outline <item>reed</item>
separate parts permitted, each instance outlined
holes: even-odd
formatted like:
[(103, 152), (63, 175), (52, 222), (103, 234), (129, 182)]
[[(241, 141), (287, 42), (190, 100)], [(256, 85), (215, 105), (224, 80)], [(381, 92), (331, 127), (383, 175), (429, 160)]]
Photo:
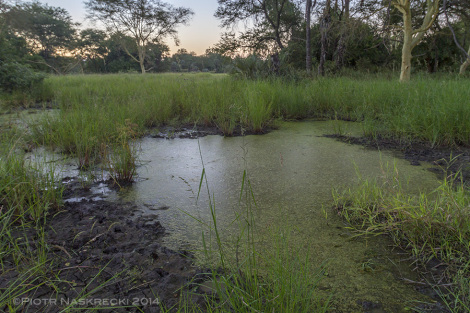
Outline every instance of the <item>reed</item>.
[[(117, 137), (119, 128), (128, 120), (137, 125), (142, 135), (149, 127), (158, 127), (168, 124), (182, 124), (189, 123), (204, 126), (216, 125), (226, 135), (232, 135), (235, 128), (239, 126), (258, 133), (271, 125), (274, 119), (332, 118), (360, 121), (364, 122), (364, 134), (371, 137), (379, 136), (405, 140), (420, 140), (435, 145), (470, 145), (470, 107), (466, 104), (470, 95), (468, 79), (450, 76), (438, 79), (420, 77), (405, 85), (386, 78), (329, 78), (294, 82), (278, 79), (264, 80), (238, 80), (225, 75), (195, 74), (169, 74), (147, 75), (120, 74), (55, 77), (49, 77), (45, 84), (54, 92), (54, 101), (62, 109), (55, 117), (44, 121), (34, 132), (36, 138), (47, 144), (59, 147), (66, 151), (84, 154), (99, 150), (100, 143)], [(82, 144), (72, 134), (79, 134)], [(87, 145), (89, 151), (82, 146)]]

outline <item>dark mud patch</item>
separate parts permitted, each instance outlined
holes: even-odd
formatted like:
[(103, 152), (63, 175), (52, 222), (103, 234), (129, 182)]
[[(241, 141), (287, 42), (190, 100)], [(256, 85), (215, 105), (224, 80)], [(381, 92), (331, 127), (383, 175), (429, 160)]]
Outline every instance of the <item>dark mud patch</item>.
[(334, 138), (347, 143), (361, 145), (371, 149), (382, 150), (390, 150), (396, 152), (397, 156), (405, 159), (409, 161), (411, 165), (419, 166), (421, 162), (427, 162), (436, 166), (429, 170), (435, 173), (441, 178), (448, 174), (460, 172), (464, 181), (470, 184), (470, 147), (456, 146), (451, 147), (445, 146), (432, 147), (429, 143), (419, 141), (407, 142), (386, 138), (379, 137), (375, 139), (363, 137), (355, 137), (339, 135), (325, 135), (325, 137)]
[[(46, 261), (42, 268), (45, 278), (26, 279), (23, 283), (30, 284), (31, 290), (20, 297), (24, 311), (33, 312), (59, 312), (72, 303), (76, 309), (101, 308), (98, 312), (160, 312), (162, 307), (174, 311), (189, 291), (187, 286), (200, 271), (193, 263), (190, 252), (170, 250), (161, 244), (161, 238), (166, 232), (155, 216), (139, 216), (137, 207), (132, 203), (117, 204), (102, 200), (92, 201), (89, 189), (78, 188), (69, 182), (69, 186), (64, 194), (65, 198), (73, 198), (81, 200), (66, 202), (60, 212), (50, 215), (43, 228), (45, 241), (47, 245)], [(39, 255), (41, 232), (31, 228), (13, 233), (19, 244), (27, 239), (33, 255)], [(7, 258), (4, 262), (3, 274), (0, 275), (0, 290), (12, 285), (21, 276), (12, 258)], [(192, 303), (203, 305), (203, 297), (192, 295)], [(0, 311), (9, 309), (0, 307)]]

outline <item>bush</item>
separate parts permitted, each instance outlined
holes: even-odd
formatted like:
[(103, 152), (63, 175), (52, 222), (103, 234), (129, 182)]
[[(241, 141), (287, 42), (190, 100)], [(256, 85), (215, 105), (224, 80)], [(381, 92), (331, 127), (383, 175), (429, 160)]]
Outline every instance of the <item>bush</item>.
[(10, 93), (15, 90), (27, 91), (31, 91), (35, 89), (41, 85), (45, 77), (44, 74), (35, 72), (27, 66), (14, 62), (9, 63), (5, 62), (0, 64), (0, 90), (6, 92)]

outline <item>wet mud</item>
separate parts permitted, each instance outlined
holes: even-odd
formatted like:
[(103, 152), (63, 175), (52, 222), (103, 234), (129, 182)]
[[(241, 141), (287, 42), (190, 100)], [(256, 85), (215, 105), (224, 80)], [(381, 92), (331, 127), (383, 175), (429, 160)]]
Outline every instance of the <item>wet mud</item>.
[[(59, 212), (50, 214), (45, 225), (45, 241), (49, 248), (43, 274), (57, 283), (53, 285), (48, 283), (41, 285), (39, 281), (27, 281), (32, 287), (30, 291), (20, 297), (25, 312), (59, 312), (75, 301), (74, 308), (81, 309), (93, 307), (109, 308), (92, 312), (160, 312), (162, 307), (175, 310), (182, 297), (189, 291), (188, 287), (181, 289), (196, 277), (202, 277), (199, 269), (194, 266), (191, 255), (185, 251), (173, 251), (160, 244), (165, 231), (156, 216), (139, 216), (136, 206), (130, 203), (117, 204), (98, 199), (94, 201), (90, 188), (81, 188), (77, 182), (70, 183), (64, 194), (64, 199), (73, 199), (66, 202)], [(13, 259), (7, 259), (4, 263), (4, 274), (0, 276), (0, 289), (4, 288), (20, 277)], [(20, 242), (27, 239), (34, 255), (42, 248), (38, 239), (41, 235), (30, 228), (27, 233), (17, 232), (11, 235)], [(194, 304), (203, 303), (203, 296), (192, 296)], [(0, 307), (0, 311), (8, 309)]]

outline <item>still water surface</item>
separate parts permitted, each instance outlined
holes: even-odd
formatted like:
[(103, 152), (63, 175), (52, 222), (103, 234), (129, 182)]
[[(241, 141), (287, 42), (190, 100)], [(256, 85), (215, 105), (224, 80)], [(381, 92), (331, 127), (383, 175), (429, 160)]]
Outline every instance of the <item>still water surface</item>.
[[(292, 244), (303, 251), (309, 251), (313, 268), (327, 261), (327, 274), (321, 283), (321, 289), (326, 293), (334, 292), (333, 308), (334, 312), (363, 312), (361, 302), (380, 303), (366, 312), (399, 312), (405, 310), (412, 300), (430, 301), (430, 299), (415, 291), (411, 285), (404, 283), (403, 279), (418, 280), (408, 263), (399, 261), (407, 257), (391, 250), (390, 242), (383, 238), (354, 239), (332, 209), (332, 189), (355, 185), (358, 180), (357, 172), (366, 177), (379, 177), (384, 175), (384, 166), (395, 164), (407, 179), (409, 192), (429, 191), (436, 186), (438, 179), (423, 166), (412, 166), (405, 160), (395, 159), (390, 152), (380, 152), (322, 137), (325, 133), (332, 133), (336, 125), (330, 121), (283, 122), (280, 129), (264, 135), (226, 138), (219, 136), (207, 136), (198, 140), (188, 139), (175, 139), (171, 140), (146, 138), (140, 142), (142, 150), (141, 158), (143, 165), (139, 167), (139, 181), (131, 187), (111, 196), (114, 201), (135, 201), (140, 207), (143, 214), (156, 214), (168, 233), (164, 239), (169, 248), (193, 250), (200, 257), (202, 233), (208, 230), (200, 221), (210, 223), (211, 219), (207, 189), (203, 185), (200, 198), (196, 202), (204, 162), (211, 196), (216, 210), (218, 226), (224, 240), (231, 241), (239, 232), (238, 223), (232, 223), (237, 214), (243, 211), (239, 203), (243, 174), (246, 170), (258, 206), (252, 212), (259, 230), (260, 247), (269, 249), (272, 229), (280, 225), (288, 228)], [(342, 130), (354, 132), (358, 125), (343, 123)]]

